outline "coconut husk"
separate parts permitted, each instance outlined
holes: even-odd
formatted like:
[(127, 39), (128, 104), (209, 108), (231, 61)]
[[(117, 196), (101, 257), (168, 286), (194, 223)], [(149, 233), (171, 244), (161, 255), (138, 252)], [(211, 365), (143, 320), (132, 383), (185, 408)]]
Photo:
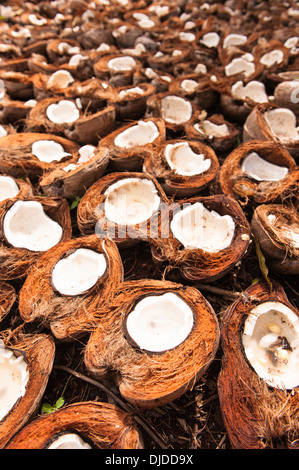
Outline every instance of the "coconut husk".
[(163, 116), (162, 106), (162, 102), (164, 98), (172, 96), (181, 98), (185, 100), (186, 102), (191, 104), (192, 111), (191, 118), (192, 121), (196, 115), (197, 116), (199, 109), (193, 102), (186, 98), (182, 97), (178, 94), (174, 94), (169, 92), (164, 93), (160, 93), (152, 95), (147, 101), (147, 108), (145, 116), (148, 117), (155, 117), (164, 119), (166, 128), (172, 132), (176, 132), (183, 131), (186, 125), (186, 120), (179, 122), (172, 122)]
[[(85, 236), (60, 243), (41, 256), (30, 270), (19, 294), (19, 311), (22, 318), (26, 323), (36, 321), (51, 329), (52, 334), (59, 340), (70, 341), (90, 331), (95, 325), (94, 315), (97, 309), (108, 307), (116, 289), (123, 280), (123, 268), (121, 259), (117, 248), (113, 241), (106, 238), (101, 239), (95, 235)], [(59, 260), (68, 255), (78, 248), (87, 248), (105, 255), (108, 268), (92, 289), (80, 295), (74, 296), (65, 296), (56, 291), (52, 282), (52, 270)]]
[(5, 282), (1, 282), (0, 287), (0, 322), (8, 315), (12, 307), (16, 300), (17, 296), (15, 288), (11, 285)]
[[(191, 121), (186, 123), (184, 127), (185, 133), (188, 139), (193, 140), (198, 140), (207, 145), (213, 148), (216, 154), (226, 152), (232, 149), (236, 142), (239, 134), (238, 128), (233, 124), (225, 119), (223, 115), (219, 114), (214, 114), (208, 117), (205, 111), (200, 114), (195, 115)], [(194, 126), (199, 123), (199, 128), (202, 121), (207, 120), (211, 122), (216, 125), (221, 125), (226, 124), (230, 133), (226, 136), (218, 137), (206, 135), (203, 131), (203, 133), (199, 132)]]
[(1, 339), (4, 343), (5, 347), (12, 349), (16, 355), (23, 354), (28, 365), (29, 373), (29, 378), (24, 396), (19, 399), (9, 413), (1, 420), (0, 427), (0, 448), (3, 448), (9, 441), (29, 420), (37, 410), (47, 385), (49, 376), (52, 370), (55, 352), (55, 344), (52, 336), (41, 334), (26, 335), (22, 333), (15, 335), (10, 330), (0, 332)]
[(154, 70), (147, 67), (142, 69), (134, 75), (134, 85), (138, 85), (140, 83), (149, 82), (155, 89), (155, 93), (161, 93), (169, 91), (169, 86), (173, 79), (173, 76), (163, 71), (156, 69)]
[(272, 39), (274, 40), (267, 41), (262, 44), (260, 42), (258, 45), (254, 46), (252, 50), (252, 54), (256, 57), (259, 62), (263, 55), (272, 51), (273, 50), (280, 50), (283, 54), (283, 58), (282, 62), (278, 64), (276, 63), (270, 66), (264, 65), (264, 78), (269, 74), (285, 70), (289, 60), (290, 53), (288, 48), (284, 46), (282, 42), (278, 40)]
[(28, 68), (31, 73), (36, 74), (40, 74), (38, 73), (50, 75), (51, 74), (58, 70), (59, 66), (52, 63), (48, 63), (48, 61), (46, 57), (46, 53), (44, 54), (36, 53), (32, 53), (28, 58)]
[[(289, 241), (287, 229), (291, 229), (298, 233), (299, 231), (299, 216), (297, 210), (292, 205), (278, 204), (260, 204), (254, 211), (251, 223), (251, 229), (254, 235), (258, 240), (264, 254), (269, 262), (269, 267), (275, 271), (287, 275), (295, 275), (299, 274), (299, 248)], [(271, 221), (269, 215), (275, 216), (275, 219)]]
[[(16, 196), (17, 199), (20, 199), (29, 197), (34, 196), (34, 189), (29, 179), (27, 178), (21, 179), (15, 178), (9, 175), (3, 175), (3, 174), (0, 176), (10, 176), (15, 182), (18, 186), (19, 187), (19, 191), (17, 195)], [(0, 205), (4, 203), (5, 199), (4, 201), (0, 201)]]
[[(3, 231), (3, 221), (6, 213), (15, 202), (20, 199), (15, 198), (7, 200), (0, 206), (0, 257), (1, 265), (0, 280), (7, 281), (24, 277), (31, 266), (38, 259), (42, 252), (35, 252), (25, 249), (19, 248), (15, 248), (7, 243)], [(46, 214), (60, 225), (63, 229), (63, 234), (60, 242), (71, 238), (72, 229), (69, 205), (65, 199), (57, 198), (37, 197), (32, 197), (22, 198), (23, 201), (28, 200), (32, 201), (33, 200), (41, 203)]]
[[(298, 191), (298, 179), (299, 175), (295, 160), (291, 156), (287, 149), (276, 142), (259, 140), (246, 141), (240, 145), (227, 156), (219, 171), (219, 181), (223, 192), (231, 197), (242, 200), (246, 203), (249, 201), (255, 204), (283, 201), (286, 197), (290, 197)], [(260, 157), (274, 164), (287, 167), (290, 170), (286, 177), (278, 181), (256, 181), (247, 176), (241, 169), (241, 163), (243, 158), (253, 151), (258, 153)]]
[(94, 448), (101, 449), (143, 449), (143, 440), (139, 430), (136, 425), (133, 417), (113, 404), (98, 402), (82, 402), (69, 405), (48, 415), (42, 416), (37, 418), (19, 432), (8, 444), (5, 449), (46, 449), (58, 435), (67, 432), (77, 433)]
[[(44, 173), (50, 171), (62, 162), (65, 166), (68, 163), (73, 163), (77, 154), (79, 148), (78, 144), (63, 137), (48, 133), (39, 133), (21, 132), (16, 134), (10, 134), (1, 138), (0, 139), (0, 171), (16, 178), (26, 176), (33, 179), (40, 177)], [(70, 154), (58, 162), (53, 162), (49, 163), (40, 161), (36, 156), (32, 154), (32, 144), (40, 140), (51, 140), (60, 144), (63, 146), (65, 152)]]
[(33, 90), (33, 86), (31, 78), (28, 74), (24, 73), (7, 70), (0, 70), (0, 79), (3, 80), (5, 86), (5, 90), (11, 99), (22, 101), (26, 101), (34, 98)]
[[(219, 279), (229, 272), (245, 255), (250, 242), (250, 227), (245, 215), (239, 204), (233, 199), (225, 195), (220, 195), (201, 197), (195, 197), (176, 202), (171, 206), (167, 212), (161, 214), (161, 219), (158, 236), (150, 239), (151, 252), (154, 261), (159, 264), (165, 266), (166, 272), (173, 272), (181, 280), (186, 280), (191, 283), (202, 282), (209, 282)], [(170, 226), (173, 215), (187, 204), (193, 204), (200, 201), (209, 211), (213, 210), (217, 212), (221, 215), (229, 215), (233, 218), (235, 225), (235, 232), (234, 237), (229, 247), (215, 253), (207, 252), (201, 249), (187, 249), (173, 236)]]
[(32, 43), (27, 45), (22, 48), (22, 52), (24, 56), (24, 57), (28, 57), (28, 67), (30, 71), (29, 63), (33, 55), (36, 54), (46, 56), (47, 52), (46, 52), (48, 41), (47, 39), (44, 39), (40, 40), (36, 40)]
[(95, 154), (86, 162), (74, 164), (75, 168), (69, 171), (65, 171), (61, 165), (53, 170), (48, 172), (41, 177), (39, 181), (39, 184), (44, 194), (49, 197), (61, 197), (69, 199), (73, 198), (77, 196), (81, 197), (92, 184), (102, 177), (109, 163), (109, 153), (107, 148), (101, 145), (99, 145), (95, 150)]
[(290, 304), (282, 287), (276, 281), (272, 285), (272, 292), (269, 292), (269, 286), (264, 280), (249, 287), (238, 300), (228, 308), (223, 319), (221, 334), (221, 342), (224, 354), (222, 365), (218, 380), (218, 391), (222, 415), (232, 447), (238, 449), (298, 448), (298, 437), (299, 433), (298, 424), (298, 388), (288, 391), (270, 387), (261, 379), (248, 362), (245, 356), (241, 338), (244, 322), (251, 310), (260, 303), (267, 301), (280, 301), (291, 309), (298, 315), (298, 311)]
[(25, 120), (35, 105), (35, 103), (26, 104), (22, 101), (16, 100), (11, 100), (7, 98), (5, 100), (0, 102), (0, 124), (11, 124), (15, 126), (19, 126), (23, 127)]
[(50, 61), (56, 65), (58, 65), (63, 64), (68, 62), (70, 57), (65, 51), (61, 52), (59, 51), (59, 47), (58, 47), (60, 43), (66, 43), (71, 47), (77, 47), (81, 49), (80, 43), (75, 40), (70, 39), (66, 39), (54, 38), (48, 41), (48, 42), (46, 51)]
[[(203, 109), (208, 110), (213, 107), (216, 101), (218, 94), (213, 85), (210, 79), (210, 77), (205, 74), (190, 73), (185, 75), (180, 75), (173, 80), (169, 85), (169, 92), (174, 94), (178, 94), (190, 100), (200, 108)], [(185, 80), (193, 80), (199, 83), (198, 84), (194, 91), (186, 91), (182, 86), (182, 82)]]
[(133, 226), (127, 225), (120, 225), (110, 221), (106, 218), (103, 205), (105, 201), (104, 193), (108, 187), (123, 178), (137, 178), (146, 179), (152, 181), (156, 188), (161, 200), (160, 206), (168, 203), (167, 198), (159, 183), (152, 177), (143, 173), (135, 172), (115, 172), (104, 176), (90, 187), (81, 199), (77, 209), (77, 221), (79, 229), (82, 235), (87, 235), (95, 232), (102, 237), (106, 235), (113, 239), (119, 247), (132, 246), (141, 240), (148, 240), (151, 229), (151, 222), (157, 215), (156, 213), (146, 221)]
[[(155, 93), (155, 88), (153, 85), (146, 83), (139, 83), (137, 87), (142, 89), (143, 93), (142, 95), (138, 93), (134, 92), (134, 89), (131, 85), (123, 87), (115, 88), (112, 91), (111, 95), (107, 102), (115, 107), (116, 119), (117, 121), (136, 120), (143, 117), (146, 111), (147, 103), (148, 99)], [(123, 97), (119, 94), (123, 92), (129, 92)], [(130, 90), (133, 90), (131, 93)]]
[[(120, 288), (115, 298), (112, 308), (100, 315), (98, 327), (92, 334), (86, 346), (84, 358), (86, 367), (95, 376), (100, 378), (111, 375), (111, 370), (116, 371), (113, 375), (122, 396), (136, 407), (145, 408), (151, 408), (160, 406), (170, 402), (190, 390), (205, 372), (214, 358), (218, 347), (219, 328), (217, 318), (212, 308), (199, 291), (191, 287), (164, 281), (144, 280), (125, 282)], [(194, 312), (194, 327), (184, 342), (172, 349), (158, 354), (153, 354), (132, 345), (124, 333), (124, 321), (136, 303), (147, 295), (158, 295), (167, 292), (173, 292), (187, 302)]]
[(264, 117), (264, 113), (270, 110), (279, 108), (276, 104), (272, 103), (265, 103), (267, 104), (256, 105), (249, 115), (246, 120), (243, 129), (243, 141), (247, 142), (250, 140), (262, 140), (273, 141), (279, 144), (284, 146), (290, 153), (294, 158), (298, 157), (299, 153), (299, 139), (295, 140), (290, 139), (289, 141), (281, 141), (272, 131)]
[(87, 144), (91, 144), (96, 145), (101, 137), (105, 136), (113, 129), (115, 122), (115, 110), (113, 106), (108, 106), (101, 110), (93, 114), (88, 114), (87, 110), (80, 110), (80, 115), (78, 120), (70, 124), (66, 123), (60, 124), (55, 123), (48, 119), (46, 112), (49, 105), (58, 103), (62, 99), (56, 97), (54, 98), (48, 98), (41, 101), (35, 106), (29, 114), (26, 120), (27, 132), (44, 132), (53, 133), (75, 141), (82, 145)]
[(93, 64), (94, 73), (96, 77), (102, 80), (107, 80), (112, 86), (121, 87), (131, 85), (133, 82), (133, 77), (136, 72), (141, 68), (141, 64), (138, 59), (134, 58), (136, 65), (127, 71), (123, 71), (119, 70), (115, 71), (108, 66), (109, 61), (113, 59), (118, 58), (124, 57), (124, 54), (120, 53), (114, 54), (107, 54), (103, 56), (97, 61)]
[[(190, 197), (200, 193), (215, 177), (219, 168), (219, 164), (217, 156), (212, 148), (198, 141), (193, 140), (189, 141), (176, 139), (177, 140), (168, 140), (157, 154), (152, 154), (147, 156), (144, 161), (143, 169), (145, 172), (150, 174), (158, 180), (167, 195), (181, 198), (186, 197)], [(180, 142), (188, 142), (192, 150), (198, 154), (204, 154), (204, 157), (211, 160), (211, 165), (209, 169), (202, 173), (197, 175), (189, 176), (180, 175), (170, 168), (166, 160), (164, 152), (165, 152), (166, 145), (179, 143)]]
[(138, 145), (128, 148), (117, 147), (114, 143), (115, 139), (119, 134), (132, 127), (138, 124), (138, 121), (123, 125), (109, 134), (103, 139), (101, 140), (101, 144), (108, 148), (109, 152), (109, 166), (117, 171), (140, 171), (144, 160), (149, 155), (157, 155), (161, 146), (164, 142), (166, 137), (166, 132), (164, 120), (159, 118), (150, 118), (141, 120), (144, 122), (152, 121), (156, 125), (159, 131), (159, 136), (152, 143), (148, 143), (144, 145)]
[(108, 100), (112, 92), (112, 88), (109, 83), (99, 79), (95, 77), (81, 81), (77, 80), (77, 81), (66, 88), (64, 94), (67, 99), (74, 99), (79, 98), (84, 108), (88, 108), (88, 110), (95, 112), (100, 108), (104, 107), (108, 104)]

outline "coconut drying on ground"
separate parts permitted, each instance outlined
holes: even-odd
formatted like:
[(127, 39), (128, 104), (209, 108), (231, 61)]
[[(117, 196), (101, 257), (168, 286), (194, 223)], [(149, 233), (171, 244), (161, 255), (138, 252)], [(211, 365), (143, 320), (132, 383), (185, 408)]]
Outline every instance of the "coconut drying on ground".
[(151, 450), (250, 449), (299, 449), (299, 283), (299, 37), (298, 30), (299, 6), (297, 1), (228, 0), (216, 2), (209, 0), (60, 0), (49, 2), (7, 0), (0, 5), (0, 443), (2, 449), (147, 449)]

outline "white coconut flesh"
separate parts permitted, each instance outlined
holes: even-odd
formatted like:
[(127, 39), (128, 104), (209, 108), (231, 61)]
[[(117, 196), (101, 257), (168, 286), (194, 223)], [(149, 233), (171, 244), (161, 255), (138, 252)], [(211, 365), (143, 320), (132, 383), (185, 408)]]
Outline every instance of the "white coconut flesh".
[(56, 263), (52, 271), (52, 282), (55, 289), (63, 295), (75, 296), (84, 293), (93, 287), (97, 282), (100, 277), (102, 277), (106, 270), (107, 264), (104, 254), (96, 252), (90, 249), (83, 248), (79, 248), (65, 258), (63, 258)]
[(131, 97), (129, 96), (139, 95), (143, 95), (144, 93), (143, 89), (139, 87), (136, 87), (125, 90), (121, 90), (118, 95), (119, 99), (125, 99)]
[(224, 38), (223, 44), (223, 48), (225, 48), (235, 46), (239, 46), (245, 44), (247, 41), (247, 36), (233, 33), (228, 35)]
[(250, 152), (244, 159), (241, 167), (242, 171), (252, 178), (258, 181), (278, 181), (282, 179), (287, 175), (289, 171), (287, 167), (279, 166), (267, 161), (259, 156), (257, 152)]
[(72, 155), (64, 151), (63, 146), (59, 143), (52, 140), (38, 140), (32, 144), (31, 153), (38, 158), (42, 162), (50, 163), (54, 161), (59, 161), (65, 157)]
[(296, 125), (296, 117), (294, 113), (290, 109), (286, 108), (275, 108), (264, 113), (264, 117), (270, 128), (277, 138), (283, 141), (295, 140), (299, 140), (299, 129)]
[(231, 243), (233, 239), (235, 231), (235, 224), (233, 218), (229, 215), (222, 216), (214, 210), (209, 211), (202, 203), (198, 202), (193, 204), (188, 205), (174, 215), (171, 222), (171, 230), (175, 238), (181, 242), (186, 249), (201, 249), (207, 252), (214, 253), (218, 252), (228, 247)]
[(183, 143), (169, 144), (166, 146), (164, 154), (167, 162), (170, 168), (180, 175), (189, 176), (201, 174), (209, 169), (211, 165), (211, 159), (205, 159), (204, 154), (199, 154), (194, 152), (190, 146), (188, 142), (181, 142)]
[(56, 87), (62, 89), (66, 88), (68, 86), (73, 82), (74, 82), (74, 79), (70, 73), (66, 70), (61, 69), (53, 73), (49, 78), (47, 83), (48, 87)]
[(243, 100), (249, 98), (256, 103), (261, 103), (268, 102), (268, 97), (265, 89), (265, 85), (261, 82), (257, 81), (252, 81), (248, 83), (248, 84), (244, 86), (242, 81), (237, 81), (232, 85), (231, 90), (232, 96), (236, 99)]
[(170, 96), (163, 97), (161, 105), (161, 112), (162, 118), (166, 121), (170, 123), (179, 124), (186, 122), (190, 120), (192, 116), (193, 110), (192, 106), (190, 102), (178, 96)]
[[(299, 249), (299, 224), (295, 222), (289, 225), (282, 225), (276, 226), (276, 230), (280, 230), (278, 231), (284, 236), (287, 241), (293, 248), (298, 249)], [(267, 218), (270, 224), (276, 224), (277, 220), (276, 215), (272, 213), (268, 214)]]
[(220, 138), (229, 136), (230, 133), (227, 124), (215, 124), (208, 120), (204, 120), (204, 121), (200, 123), (196, 123), (194, 126), (195, 130), (201, 134), (203, 134), (209, 137), (210, 138)]
[(240, 57), (234, 59), (228, 64), (225, 67), (225, 72), (226, 76), (230, 76), (238, 74), (243, 73), (245, 77), (247, 77), (251, 75), (255, 72), (255, 66), (252, 62), (245, 59), (245, 58)]
[(151, 181), (144, 178), (124, 178), (110, 186), (104, 193), (105, 199), (104, 207), (106, 218), (114, 223), (128, 225), (134, 225), (140, 223), (149, 219), (159, 207), (160, 203), (160, 199), (155, 186)]
[(79, 149), (79, 154), (80, 156), (77, 163), (81, 164), (89, 161), (94, 157), (96, 149), (96, 147), (90, 144), (86, 144)]
[(72, 101), (66, 100), (62, 100), (57, 103), (53, 103), (48, 106), (46, 110), (46, 114), (49, 120), (57, 124), (72, 123), (79, 119), (80, 115), (80, 112), (76, 105)]
[(91, 446), (81, 438), (78, 434), (69, 432), (60, 435), (52, 441), (52, 443), (46, 448), (49, 449), (63, 449), (61, 450), (68, 449), (91, 449)]
[(153, 142), (159, 135), (159, 130), (155, 123), (151, 121), (139, 121), (137, 124), (128, 128), (124, 131), (117, 135), (117, 136), (114, 140), (114, 144), (119, 147), (126, 148), (130, 148), (136, 146), (149, 144)]
[(136, 67), (136, 62), (132, 57), (128, 56), (124, 56), (122, 57), (116, 57), (112, 59), (109, 60), (107, 65), (110, 70), (116, 72), (128, 72), (132, 70)]
[(16, 248), (20, 248), (27, 249), (31, 251), (46, 251), (58, 243), (61, 239), (63, 232), (62, 227), (55, 221), (50, 218), (45, 212), (41, 203), (37, 201), (16, 201), (6, 213), (4, 217), (3, 226), (3, 230), (7, 241)]
[(172, 292), (168, 292), (160, 295), (154, 295), (148, 296), (139, 301), (128, 315), (126, 319), (126, 328), (129, 335), (136, 344), (142, 349), (152, 352), (160, 352), (173, 349), (186, 340), (192, 329), (194, 324), (194, 319), (193, 312), (189, 305), (181, 298)]
[(28, 367), (22, 355), (17, 356), (10, 350), (0, 345), (0, 421), (6, 416), (18, 400), (20, 398), (24, 396), (29, 377)]
[(220, 36), (215, 32), (210, 32), (205, 34), (204, 34), (200, 42), (202, 44), (209, 48), (217, 47), (220, 41)]
[[(7, 131), (5, 129), (1, 124), (0, 126), (0, 138), (7, 135)], [(1, 99), (1, 95), (0, 97)]]
[(280, 64), (283, 60), (284, 58), (284, 54), (282, 50), (278, 49), (277, 50), (273, 50), (265, 54), (261, 57), (260, 62), (267, 67), (270, 67), (276, 64)]
[(245, 354), (248, 360), (258, 375), (270, 385), (274, 387), (285, 389), (291, 389), (299, 385), (299, 320), (297, 315), (289, 307), (278, 301), (269, 301), (260, 304), (250, 312), (245, 322), (242, 338)]
[(184, 79), (181, 83), (180, 85), (183, 90), (188, 93), (193, 93), (196, 89), (198, 86), (198, 82), (192, 79)]
[(11, 199), (15, 197), (16, 197), (20, 190), (19, 186), (17, 184), (13, 178), (8, 176), (2, 175), (0, 177), (0, 201), (4, 201), (6, 199)]

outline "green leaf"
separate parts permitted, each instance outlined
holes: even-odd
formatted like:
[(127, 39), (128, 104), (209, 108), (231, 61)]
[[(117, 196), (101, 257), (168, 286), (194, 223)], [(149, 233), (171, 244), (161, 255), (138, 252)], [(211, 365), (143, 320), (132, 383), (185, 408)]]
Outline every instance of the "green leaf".
[(73, 200), (70, 208), (71, 210), (76, 208), (78, 205), (81, 199), (79, 196), (75, 196), (75, 198)]
[(64, 405), (65, 401), (63, 397), (61, 397), (56, 401), (55, 405), (55, 409), (59, 409), (60, 408)]
[(55, 408), (51, 405), (48, 403), (44, 403), (41, 408), (42, 413), (48, 414), (53, 412), (54, 410), (55, 412)]

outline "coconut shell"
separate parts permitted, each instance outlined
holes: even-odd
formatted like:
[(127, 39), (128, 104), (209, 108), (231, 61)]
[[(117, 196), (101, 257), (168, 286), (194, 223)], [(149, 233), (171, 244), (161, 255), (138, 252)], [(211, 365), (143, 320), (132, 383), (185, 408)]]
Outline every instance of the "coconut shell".
[(141, 68), (141, 63), (137, 60), (139, 59), (133, 58), (137, 64), (129, 70), (124, 71), (120, 70), (115, 71), (111, 69), (108, 65), (109, 61), (116, 58), (120, 58), (126, 56), (120, 52), (115, 54), (107, 54), (102, 57), (94, 63), (93, 67), (94, 71), (94, 75), (98, 78), (102, 80), (107, 80), (112, 86), (119, 87), (131, 85), (133, 82), (133, 77), (135, 73)]
[[(10, 134), (0, 138), (0, 171), (8, 175), (15, 177), (27, 176), (30, 178), (35, 179), (40, 176), (45, 172), (51, 170), (63, 161), (65, 166), (69, 163), (73, 163), (74, 157), (77, 153), (79, 148), (78, 144), (72, 141), (54, 134), (22, 132), (17, 134)], [(32, 154), (32, 144), (40, 140), (51, 140), (58, 143), (63, 147), (65, 152), (70, 154), (58, 162), (47, 163), (39, 160), (36, 156)]]
[(60, 167), (46, 173), (40, 178), (39, 183), (44, 193), (49, 197), (55, 197), (72, 198), (76, 196), (82, 196), (88, 188), (100, 178), (102, 177), (109, 163), (109, 153), (107, 148), (101, 145), (99, 145), (95, 150), (94, 156), (86, 162), (81, 163), (73, 169), (66, 172), (60, 164)]
[[(98, 326), (91, 335), (86, 347), (84, 359), (89, 372), (95, 376), (101, 378), (111, 374), (109, 370), (115, 371), (114, 378), (119, 388), (121, 395), (134, 406), (142, 408), (151, 408), (161, 406), (172, 401), (191, 389), (207, 369), (214, 358), (218, 347), (219, 328), (217, 318), (212, 308), (199, 291), (191, 287), (164, 281), (141, 280), (127, 282), (122, 285), (118, 291), (111, 309), (101, 314)], [(194, 312), (194, 327), (184, 342), (172, 349), (158, 354), (152, 354), (133, 345), (126, 337), (124, 333), (124, 322), (126, 317), (134, 307), (135, 303), (142, 299), (146, 295), (158, 295), (167, 292), (173, 292), (187, 302)]]
[[(250, 241), (250, 227), (245, 215), (239, 204), (230, 197), (223, 195), (214, 195), (216, 196), (199, 197), (195, 197), (181, 201), (178, 201), (173, 204), (173, 209), (161, 214), (161, 219), (160, 232), (159, 236), (151, 238), (150, 243), (153, 260), (157, 263), (166, 267), (167, 271), (173, 271), (179, 278), (192, 283), (201, 282), (209, 282), (219, 279), (229, 272), (246, 254)], [(172, 215), (183, 207), (183, 205), (192, 204), (197, 202), (202, 203), (209, 211), (213, 210), (217, 212), (221, 215), (230, 215), (234, 221), (235, 225), (235, 232), (234, 237), (230, 245), (226, 248), (215, 253), (210, 253), (200, 249), (188, 249), (184, 248), (180, 241), (176, 239), (171, 230), (170, 226)]]
[[(144, 161), (143, 170), (157, 179), (160, 183), (163, 189), (167, 195), (181, 198), (194, 196), (198, 194), (215, 178), (219, 168), (219, 164), (217, 156), (212, 148), (198, 141), (190, 140), (191, 141), (175, 139), (177, 140), (167, 140), (157, 154), (151, 154), (146, 157)], [(198, 154), (204, 154), (205, 158), (211, 160), (211, 165), (209, 169), (202, 173), (197, 175), (187, 176), (180, 175), (170, 168), (164, 155), (166, 145), (179, 143), (180, 142), (188, 142), (193, 151)]]
[(18, 354), (23, 354), (28, 365), (29, 373), (29, 378), (24, 396), (19, 399), (7, 415), (1, 420), (0, 427), (0, 448), (3, 448), (9, 441), (28, 421), (37, 410), (47, 385), (50, 373), (51, 373), (55, 354), (55, 345), (52, 337), (44, 334), (25, 335), (21, 334), (17, 337), (9, 338), (12, 332), (1, 332), (1, 339), (3, 339), (5, 346), (13, 350)]
[[(6, 213), (16, 201), (21, 199), (10, 199), (0, 206), (0, 255), (1, 265), (0, 280), (5, 281), (24, 277), (31, 266), (38, 259), (42, 252), (36, 252), (20, 248), (15, 248), (7, 243), (3, 231), (3, 221)], [(69, 205), (65, 199), (40, 197), (34, 197), (22, 198), (23, 201), (33, 200), (41, 203), (46, 214), (60, 225), (63, 230), (61, 241), (71, 239), (72, 229)]]
[(76, 41), (71, 39), (67, 39), (53, 38), (48, 41), (46, 52), (47, 52), (47, 56), (49, 57), (50, 61), (58, 65), (61, 64), (67, 63), (70, 57), (65, 51), (61, 52), (60, 52), (59, 48), (59, 44), (62, 43), (66, 43), (71, 47), (77, 47), (81, 49), (80, 43)]
[(11, 124), (15, 126), (18, 125), (24, 125), (24, 121), (27, 117), (35, 105), (36, 104), (25, 105), (23, 101), (15, 100), (11, 100), (7, 98), (4, 101), (0, 102), (0, 124)]
[(26, 119), (27, 131), (30, 132), (45, 132), (57, 134), (80, 143), (81, 145), (88, 144), (97, 145), (100, 138), (108, 134), (113, 129), (115, 122), (115, 110), (113, 106), (108, 106), (94, 114), (90, 114), (86, 113), (82, 110), (80, 110), (80, 115), (76, 122), (70, 123), (57, 124), (48, 119), (46, 112), (47, 108), (52, 104), (55, 104), (62, 100), (56, 97), (54, 98), (47, 98), (39, 102), (31, 111)]
[(245, 356), (241, 338), (244, 322), (252, 309), (260, 303), (267, 301), (276, 301), (281, 302), (290, 308), (298, 315), (298, 311), (290, 304), (283, 289), (278, 283), (274, 282), (271, 293), (267, 283), (263, 281), (251, 285), (240, 298), (229, 307), (224, 316), (221, 331), (221, 342), (224, 355), (218, 381), (218, 392), (222, 414), (230, 442), (233, 448), (240, 449), (298, 448), (299, 439), (298, 420), (299, 401), (298, 388), (288, 391), (269, 387), (258, 375), (251, 366)]
[[(193, 101), (199, 108), (207, 110), (211, 109), (216, 102), (217, 96), (218, 94), (213, 85), (210, 79), (210, 77), (202, 74), (197, 74), (193, 73), (191, 74), (181, 75), (175, 78), (169, 85), (169, 92), (171, 93), (178, 94), (184, 97)], [(192, 80), (198, 83), (195, 89), (191, 91), (186, 91), (182, 86), (182, 82), (185, 80)]]
[(298, 157), (299, 153), (299, 140), (292, 140), (291, 138), (289, 142), (279, 140), (272, 131), (266, 121), (263, 114), (267, 111), (278, 108), (277, 104), (271, 103), (273, 104), (265, 103), (267, 104), (256, 105), (247, 118), (244, 124), (243, 131), (243, 141), (247, 142), (251, 140), (262, 140), (273, 141), (279, 144), (284, 146), (294, 158)]
[(136, 425), (133, 417), (113, 404), (97, 402), (82, 402), (69, 405), (48, 415), (42, 416), (37, 418), (19, 432), (8, 444), (5, 449), (46, 449), (58, 435), (67, 432), (78, 433), (81, 437), (89, 442), (93, 448), (102, 449), (143, 449), (143, 440), (139, 430)]
[[(207, 117), (205, 112), (202, 119), (196, 114), (191, 121), (185, 124), (185, 132), (188, 139), (193, 140), (198, 140), (207, 145), (213, 148), (216, 154), (226, 152), (232, 149), (236, 142), (239, 132), (238, 128), (234, 126), (231, 122), (225, 120), (224, 116), (220, 114), (214, 114)], [(209, 136), (204, 133), (198, 132), (194, 125), (201, 124), (201, 120), (207, 120), (217, 125), (221, 125), (226, 124), (230, 133), (226, 136), (219, 137)]]
[[(97, 309), (109, 304), (115, 290), (123, 280), (123, 265), (117, 248), (112, 240), (98, 238), (95, 234), (62, 242), (46, 252), (35, 264), (30, 270), (19, 294), (19, 310), (21, 317), (26, 323), (36, 321), (40, 322), (50, 328), (54, 336), (60, 340), (71, 340), (90, 330), (95, 323), (94, 314)], [(52, 270), (58, 261), (79, 248), (87, 248), (105, 255), (108, 268), (92, 289), (80, 295), (74, 296), (65, 296), (56, 291), (52, 282)]]
[(156, 125), (159, 131), (159, 136), (152, 143), (148, 143), (144, 145), (138, 145), (128, 148), (117, 147), (114, 142), (118, 135), (128, 129), (138, 124), (138, 121), (123, 125), (109, 134), (101, 140), (101, 144), (108, 148), (109, 154), (109, 166), (116, 171), (141, 171), (143, 162), (149, 155), (157, 155), (160, 147), (164, 142), (166, 137), (166, 132), (164, 120), (157, 118), (151, 118), (147, 119), (142, 119), (143, 122), (151, 121)]
[(8, 70), (0, 70), (0, 79), (3, 80), (5, 86), (5, 90), (11, 99), (22, 101), (26, 101), (34, 98), (32, 80), (31, 82), (31, 77), (26, 74), (27, 73), (16, 72)]
[[(298, 191), (298, 171), (296, 163), (286, 148), (276, 142), (259, 140), (251, 140), (240, 145), (227, 156), (219, 171), (219, 181), (222, 191), (229, 196), (240, 200), (249, 201), (256, 204), (266, 203), (278, 201), (283, 201), (285, 197), (290, 196)], [(271, 163), (281, 166), (287, 167), (289, 171), (285, 178), (278, 181), (257, 181), (249, 177), (242, 171), (241, 166), (242, 160), (251, 152), (256, 152), (262, 158)]]
[[(0, 175), (3, 176), (8, 176), (12, 178), (15, 182), (19, 188), (19, 192), (16, 196), (17, 199), (21, 198), (25, 198), (29, 197), (34, 196), (34, 189), (29, 179), (28, 178), (24, 179), (15, 178), (9, 175)], [(0, 201), (0, 205), (4, 203), (4, 201)]]
[[(291, 244), (287, 236), (286, 228), (293, 229), (297, 234), (299, 231), (299, 218), (298, 213), (292, 206), (288, 206), (281, 204), (262, 204), (257, 206), (254, 212), (251, 223), (251, 228), (252, 232), (259, 242), (263, 252), (269, 262), (269, 265), (273, 270), (286, 275), (295, 275), (299, 274), (299, 247)], [(275, 215), (275, 221), (270, 222), (269, 215)]]
[(11, 285), (5, 282), (1, 282), (0, 287), (0, 322), (7, 316), (16, 300), (17, 296), (15, 288)]
[[(107, 235), (115, 241), (119, 247), (130, 246), (137, 243), (140, 239), (147, 240), (149, 236), (150, 226), (150, 222), (154, 216), (146, 221), (134, 226), (126, 225), (119, 225), (106, 219), (103, 207), (105, 199), (104, 193), (108, 187), (123, 178), (138, 178), (150, 180), (154, 184), (161, 199), (161, 205), (167, 203), (167, 198), (159, 183), (152, 177), (143, 173), (133, 172), (118, 172), (108, 174), (104, 176), (89, 188), (82, 198), (78, 206), (77, 213), (77, 221), (79, 229), (82, 235), (90, 234), (95, 232), (101, 237)], [(132, 232), (134, 236), (132, 237)]]
[(155, 92), (155, 88), (153, 85), (146, 83), (140, 83), (137, 87), (142, 89), (143, 93), (142, 95), (134, 92), (126, 94), (124, 97), (121, 97), (120, 93), (129, 91), (135, 89), (131, 85), (123, 87), (114, 88), (113, 92), (109, 98), (107, 102), (115, 107), (116, 119), (118, 121), (135, 120), (143, 117), (146, 111), (147, 101)]

